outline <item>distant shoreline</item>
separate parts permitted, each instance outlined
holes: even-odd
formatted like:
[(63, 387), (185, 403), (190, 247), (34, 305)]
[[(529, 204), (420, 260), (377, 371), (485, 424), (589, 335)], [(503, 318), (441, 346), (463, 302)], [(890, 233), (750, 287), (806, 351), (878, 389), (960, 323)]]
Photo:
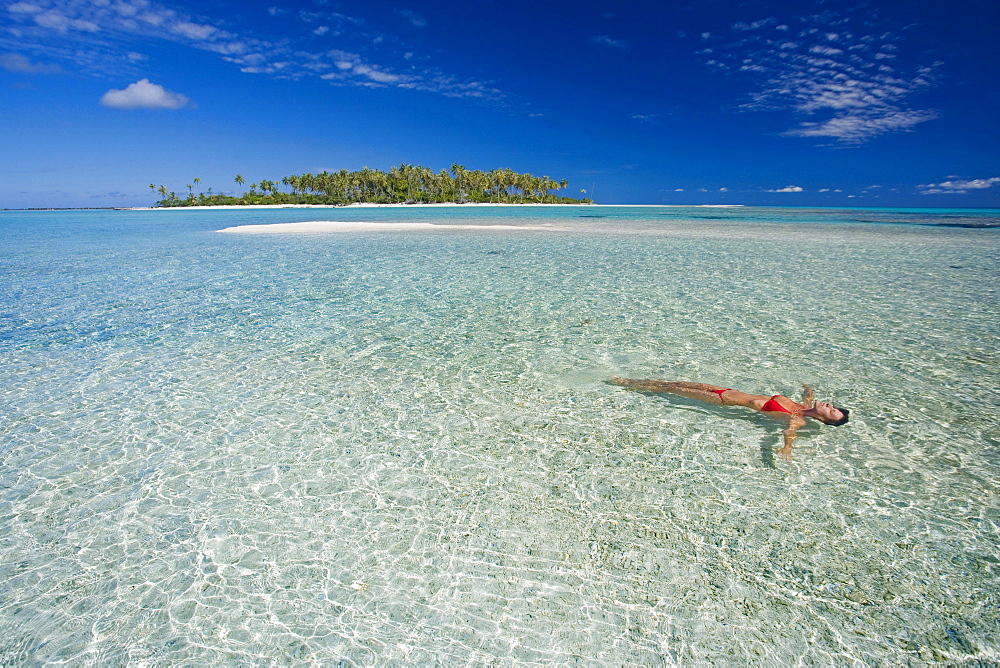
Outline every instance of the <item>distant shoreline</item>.
[(512, 207), (516, 208), (535, 207), (549, 207), (562, 208), (575, 206), (584, 207), (661, 207), (684, 208), (698, 207), (711, 208), (739, 208), (745, 205), (735, 204), (715, 205), (711, 204), (701, 205), (620, 204), (581, 204), (545, 203), (433, 203), (405, 204), (353, 203), (345, 205), (283, 204), (263, 205), (224, 205), (173, 207), (134, 207), (127, 210), (214, 210), (267, 209), (334, 209), (357, 208), (412, 208), (416, 209), (429, 208), (460, 207), (464, 208), (497, 207)]
[(938, 207), (855, 205), (851, 206), (801, 205), (693, 204), (609, 204), (519, 203), (431, 203), (401, 204), (353, 203), (345, 205), (291, 204), (247, 205), (224, 205), (169, 207), (114, 206), (104, 207), (36, 207), (0, 208), (0, 212), (90, 211), (153, 211), (278, 209), (323, 209), (332, 210), (356, 208), (412, 208), (417, 209), (447, 207), (518, 207), (522, 208), (541, 207), (647, 208), (758, 208), (781, 209), (821, 209), (866, 210), (887, 209), (933, 211), (994, 211), (1000, 207), (962, 207), (958, 206)]
[(618, 208), (629, 207), (684, 208), (738, 208), (746, 206), (742, 204), (603, 204), (525, 203), (428, 203), (406, 204), (353, 203), (344, 205), (303, 204), (232, 205), (187, 206), (179, 207), (43, 207), (0, 208), (0, 212), (53, 211), (170, 211), (215, 210), (278, 209), (334, 209), (357, 208), (411, 208), (415, 209), (449, 207), (519, 207), (523, 208), (534, 207), (614, 207)]
[(595, 206), (588, 204), (534, 203), (521, 204), (517, 203), (449, 203), (416, 203), (412, 204), (396, 203), (361, 203), (339, 204), (273, 204), (219, 205), (164, 207), (135, 207), (130, 210), (221, 210), (262, 209), (338, 209), (361, 208), (411, 208), (415, 209), (449, 207), (556, 207), (579, 206)]
[(932, 211), (995, 211), (1000, 207), (992, 206), (979, 207), (957, 206), (899, 206), (855, 205), (849, 206), (803, 205), (693, 204), (613, 204), (515, 203), (427, 203), (405, 204), (352, 203), (345, 205), (288, 204), (252, 205), (224, 205), (169, 207), (114, 206), (102, 207), (30, 207), (0, 208), (0, 212), (90, 211), (154, 211), (280, 209), (327, 209), (332, 210), (352, 208), (412, 208), (416, 209), (442, 207), (578, 207), (615, 208), (732, 208), (809, 209), (870, 210), (885, 209)]

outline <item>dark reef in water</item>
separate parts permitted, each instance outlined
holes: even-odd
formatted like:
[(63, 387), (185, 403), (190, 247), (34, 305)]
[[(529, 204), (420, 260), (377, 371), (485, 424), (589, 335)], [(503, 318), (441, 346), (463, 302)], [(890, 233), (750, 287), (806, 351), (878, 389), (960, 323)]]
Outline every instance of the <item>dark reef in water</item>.
[(981, 229), (987, 229), (1000, 228), (1000, 222), (980, 222), (966, 222), (944, 223), (923, 223), (923, 225), (931, 226), (964, 228)]
[(955, 216), (939, 215), (929, 215), (924, 219), (914, 219), (887, 215), (882, 217), (876, 217), (857, 218), (854, 222), (865, 223), (882, 223), (940, 227), (978, 229), (993, 229), (1000, 228), (1000, 219), (989, 217)]

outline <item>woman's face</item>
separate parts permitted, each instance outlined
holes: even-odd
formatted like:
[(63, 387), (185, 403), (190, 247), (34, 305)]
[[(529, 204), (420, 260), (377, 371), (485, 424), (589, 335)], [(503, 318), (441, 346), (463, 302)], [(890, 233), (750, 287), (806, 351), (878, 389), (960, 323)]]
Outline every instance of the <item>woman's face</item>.
[(836, 422), (844, 418), (844, 414), (830, 403), (821, 401), (814, 404), (814, 411), (817, 416), (818, 417), (825, 422)]

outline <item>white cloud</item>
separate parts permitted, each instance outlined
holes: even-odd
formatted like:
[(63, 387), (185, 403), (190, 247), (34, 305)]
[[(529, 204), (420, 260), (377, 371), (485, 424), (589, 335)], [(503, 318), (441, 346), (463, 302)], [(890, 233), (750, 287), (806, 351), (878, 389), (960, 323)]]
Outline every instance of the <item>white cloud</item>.
[(594, 44), (620, 49), (626, 49), (628, 46), (628, 42), (620, 39), (616, 39), (606, 35), (598, 35), (592, 37), (590, 41)]
[(798, 186), (790, 185), (783, 188), (769, 190), (766, 192), (779, 193), (795, 193), (804, 192), (803, 188)]
[(131, 110), (132, 109), (165, 109), (174, 110), (183, 108), (191, 102), (185, 95), (168, 91), (159, 85), (151, 83), (147, 78), (131, 84), (123, 90), (112, 89), (103, 95), (100, 101), (102, 105), (111, 108)]
[(991, 188), (1000, 184), (1000, 177), (992, 177), (992, 178), (965, 180), (950, 180), (935, 184), (925, 184), (918, 186), (920, 194), (966, 194), (972, 190), (981, 190)]

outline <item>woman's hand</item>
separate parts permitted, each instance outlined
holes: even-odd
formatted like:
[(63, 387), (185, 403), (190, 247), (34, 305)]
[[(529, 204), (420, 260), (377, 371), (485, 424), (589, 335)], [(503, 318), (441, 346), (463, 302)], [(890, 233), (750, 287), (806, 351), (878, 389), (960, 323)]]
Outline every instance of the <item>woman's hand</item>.
[(813, 388), (807, 384), (803, 384), (802, 405), (807, 409), (813, 408), (815, 399), (815, 394)]
[(806, 424), (805, 420), (799, 417), (793, 417), (790, 421), (788, 427), (782, 432), (783, 436), (783, 447), (779, 452), (784, 460), (791, 461), (792, 444), (796, 438), (798, 429)]

